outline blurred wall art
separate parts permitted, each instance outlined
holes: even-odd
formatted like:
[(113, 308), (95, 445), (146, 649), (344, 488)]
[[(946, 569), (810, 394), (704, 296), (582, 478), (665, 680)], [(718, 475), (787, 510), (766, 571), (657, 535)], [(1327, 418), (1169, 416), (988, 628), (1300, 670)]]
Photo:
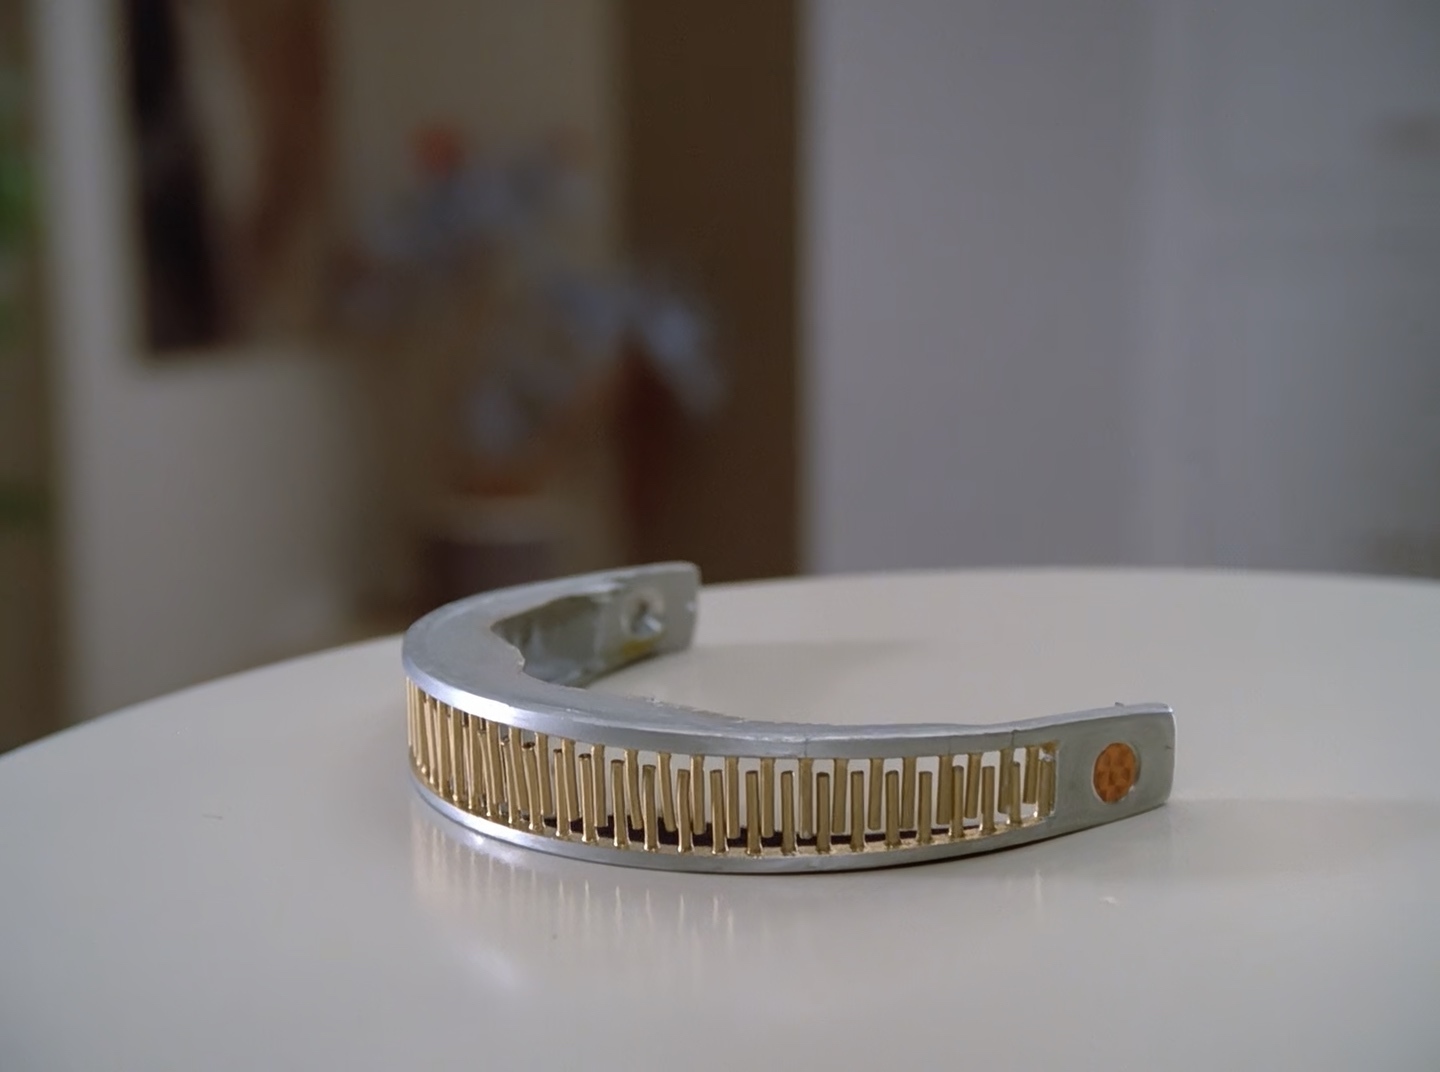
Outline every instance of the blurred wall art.
[(291, 337), (314, 330), (323, 318), (330, 236), (326, 210), (330, 138), (326, 3), (322, 0), (124, 0), (124, 26), (134, 166), (134, 200), (146, 349), (160, 355), (263, 338)]

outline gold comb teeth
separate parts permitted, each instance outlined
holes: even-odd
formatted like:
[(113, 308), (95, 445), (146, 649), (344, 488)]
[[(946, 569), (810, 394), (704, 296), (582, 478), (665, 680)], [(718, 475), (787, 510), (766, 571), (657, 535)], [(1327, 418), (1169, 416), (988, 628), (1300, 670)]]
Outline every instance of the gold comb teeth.
[(1164, 704), (1121, 706), (986, 727), (937, 723), (849, 727), (744, 721), (651, 702), (572, 690), (641, 656), (683, 650), (692, 636), (698, 573), (682, 563), (584, 576), (479, 595), (442, 608), (417, 622), (405, 636), (407, 726), (411, 772), (424, 797), (441, 813), (488, 836), (587, 860), (674, 869), (737, 871), (798, 871), (871, 867), (964, 855), (1038, 840), (1132, 815), (1165, 802), (1173, 773), (1174, 716)]
[[(812, 758), (653, 754), (623, 749), (624, 759), (610, 759), (605, 746), (541, 733), (527, 739), (520, 729), (487, 721), (434, 700), (412, 682), (407, 686), (412, 773), (427, 789), (475, 818), (496, 817), (514, 829), (567, 841), (578, 818), (582, 842), (596, 843), (604, 830), (615, 848), (653, 853), (682, 853), (698, 838), (721, 855), (736, 843), (752, 858), (830, 853), (832, 830), (854, 852), (877, 852), (931, 844), (950, 833), (953, 788), (964, 798), (965, 770), (950, 754), (902, 757), (898, 769), (886, 767), (886, 756), (869, 757), (863, 762), (830, 759), (836, 777), (844, 773), (848, 792), (831, 798), (831, 774), (815, 776)], [(1054, 762), (1059, 742), (1047, 742), (1018, 751), (1001, 789), (997, 779), (1002, 750), (964, 755), (961, 761), (983, 772), (974, 793), (972, 833), (979, 835), (1032, 826), (1049, 818), (1053, 809), (1052, 779), (1039, 768)], [(701, 820), (693, 822), (695, 771), (707, 771), (713, 810), (706, 811), (704, 792), (698, 797)], [(503, 769), (503, 777), (486, 779), (485, 742), (493, 742), (490, 769)], [(832, 819), (819, 830), (809, 829), (816, 814)], [(606, 786), (598, 785), (594, 771), (606, 769)], [(838, 808), (844, 808), (841, 826), (832, 823)], [(442, 744), (437, 752), (429, 734)]]

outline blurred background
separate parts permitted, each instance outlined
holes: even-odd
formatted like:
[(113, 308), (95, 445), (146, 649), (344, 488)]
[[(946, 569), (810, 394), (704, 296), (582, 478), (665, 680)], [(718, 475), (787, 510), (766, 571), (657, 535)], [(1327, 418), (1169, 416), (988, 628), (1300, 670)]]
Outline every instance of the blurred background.
[(0, 749), (159, 693), (291, 655), (399, 629), (430, 606), (487, 587), (635, 561), (688, 557), (714, 582), (815, 571), (1032, 565), (1227, 566), (1440, 576), (1440, 6), (1428, 0), (1032, 0), (750, 0), (722, 3), (616, 0), (0, 0)]

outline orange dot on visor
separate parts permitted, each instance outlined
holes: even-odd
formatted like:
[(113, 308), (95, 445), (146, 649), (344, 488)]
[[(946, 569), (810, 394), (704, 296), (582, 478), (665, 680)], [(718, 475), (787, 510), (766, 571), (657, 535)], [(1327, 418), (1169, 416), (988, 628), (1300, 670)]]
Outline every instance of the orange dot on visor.
[(1133, 748), (1122, 742), (1114, 742), (1105, 747), (1096, 759), (1093, 772), (1093, 787), (1098, 797), (1105, 803), (1115, 803), (1124, 798), (1134, 786), (1138, 772), (1138, 760)]

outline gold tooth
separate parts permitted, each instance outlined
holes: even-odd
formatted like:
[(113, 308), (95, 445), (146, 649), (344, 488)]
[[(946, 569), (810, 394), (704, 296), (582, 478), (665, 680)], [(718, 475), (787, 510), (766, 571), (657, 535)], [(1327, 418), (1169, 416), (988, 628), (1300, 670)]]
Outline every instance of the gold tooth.
[(1026, 747), (1024, 752), (1025, 756), (1024, 779), (1022, 797), (1022, 804), (1035, 804), (1037, 801), (1039, 746), (1032, 745)]
[(421, 729), (424, 751), (424, 769), (427, 783), (432, 782), (434, 778), (436, 767), (435, 756), (434, 735), (430, 721), (432, 702), (426, 695), (422, 700), (420, 715)]
[[(551, 752), (548, 735), (536, 733), (534, 742), (539, 778), (539, 811), (542, 819), (555, 818), (557, 814), (553, 788), (551, 768)], [(534, 798), (532, 793), (532, 804)]]
[(780, 774), (780, 817), (781, 851), (782, 855), (794, 855), (796, 850), (796, 839), (794, 793), (794, 772), (787, 770)]
[(844, 834), (846, 827), (846, 800), (848, 759), (837, 758), (832, 761), (834, 778), (831, 825), (834, 834)]
[(1008, 798), (1007, 818), (1009, 826), (1019, 828), (1022, 824), (1020, 772), (1020, 764), (1012, 759), (1010, 766), (1010, 774), (1007, 781), (1009, 793)]
[(502, 738), (498, 744), (497, 767), (502, 782), (504, 798), (504, 813), (496, 816), (496, 820), (500, 822), (509, 822), (515, 808), (516, 790), (513, 771), (508, 760), (507, 745), (506, 739)]
[(582, 802), (577, 783), (576, 753), (575, 742), (568, 738), (562, 740), (561, 756), (562, 770), (559, 777), (563, 777), (567, 825), (581, 817)]
[(830, 774), (823, 772), (815, 774), (816, 792), (816, 808), (815, 813), (817, 822), (816, 837), (816, 849), (818, 853), (829, 854), (832, 847)]
[(692, 792), (691, 787), (691, 772), (682, 767), (677, 773), (677, 822), (678, 850), (682, 853), (690, 853), (693, 849), (693, 835), (691, 813)]
[(522, 746), (527, 792), (527, 798), (529, 802), (529, 822), (530, 830), (535, 833), (544, 833), (546, 829), (542, 809), (537, 802), (541, 799), (540, 788), (539, 753), (534, 742), (526, 742)]
[(612, 797), (614, 804), (614, 812), (611, 820), (613, 843), (616, 848), (629, 848), (628, 820), (624, 812), (625, 788), (625, 763), (618, 759), (612, 761), (610, 766)]
[(429, 770), (431, 782), (438, 786), (442, 773), (441, 741), (438, 730), (438, 703), (433, 700), (428, 700), (425, 709), (426, 725), (425, 729), (429, 753)]
[(458, 807), (463, 808), (467, 806), (469, 792), (465, 761), (465, 727), (464, 723), (465, 713), (458, 708), (450, 707), (450, 722), (449, 733), (452, 739), (453, 763), (452, 788), (453, 803)]
[(936, 795), (934, 821), (938, 825), (948, 825), (951, 813), (953, 766), (954, 758), (953, 754), (938, 756), (938, 776), (936, 780)]
[(982, 759), (982, 755), (978, 753), (968, 753), (966, 759), (966, 783), (964, 818), (974, 818), (978, 814), (981, 783), (980, 767)]
[(639, 772), (639, 759), (637, 750), (627, 749), (625, 753), (625, 766), (626, 788), (625, 807), (631, 828), (640, 829), (642, 811), (640, 797)]
[(455, 708), (450, 705), (443, 705), (448, 751), (448, 776), (450, 788), (449, 797), (452, 803), (459, 805), (461, 798), (460, 794), (458, 753), (459, 751), (458, 728)]
[(432, 730), (435, 741), (436, 767), (435, 772), (437, 791), (444, 794), (448, 774), (448, 766), (446, 752), (446, 736), (442, 705), (437, 701), (432, 704)]
[(467, 809), (473, 814), (480, 814), (483, 807), (483, 788), (481, 774), (481, 764), (477, 764), (476, 757), (478, 726), (478, 720), (475, 715), (466, 714), (463, 724), (464, 753), (467, 789)]
[(674, 789), (671, 768), (671, 754), (667, 752), (658, 752), (660, 799), (659, 803), (662, 821), (667, 832), (674, 833), (676, 828)]
[(727, 851), (724, 776), (719, 768), (709, 770), (711, 808), (712, 855), (724, 855)]
[(703, 756), (691, 756), (691, 782), (693, 797), (691, 802), (692, 826), (694, 835), (699, 836), (705, 832), (707, 819), (705, 801), (706, 781)]
[(521, 813), (528, 810), (523, 785), (519, 773), (523, 761), (516, 754), (516, 734), (512, 727), (501, 745), (506, 780), (510, 788), (508, 796), (507, 822), (512, 826), (521, 826)]
[(408, 710), (409, 725), (408, 734), (411, 751), (411, 760), (415, 770), (423, 772), (424, 762), (421, 754), (422, 740), (419, 721), (418, 699), (412, 697)]
[(916, 822), (917, 842), (923, 846), (932, 843), (932, 787), (933, 777), (931, 771), (923, 770), (918, 774), (919, 788), (918, 806)]
[(533, 811), (524, 764), (524, 739), (523, 732), (511, 727), (510, 735), (512, 758), (516, 768), (516, 784), (518, 817), (528, 816)]
[(457, 708), (451, 707), (452, 734), (454, 742), (453, 752), (455, 802), (458, 807), (464, 807), (468, 801), (469, 790), (465, 762), (465, 738), (464, 713)]
[(569, 798), (569, 791), (566, 778), (562, 776), (564, 767), (564, 748), (553, 751), (557, 774), (555, 786), (556, 792), (555, 802), (556, 836), (562, 840), (569, 840), (571, 833), (569, 817), (572, 813), (573, 807)]
[(591, 752), (595, 777), (596, 813), (596, 820), (597, 826), (604, 827), (609, 813), (609, 805), (606, 798), (606, 775), (607, 769), (604, 745), (592, 745)]
[(449, 706), (449, 712), (452, 759), (452, 782), (454, 803), (462, 808), (467, 800), (468, 789), (465, 781), (463, 712), (456, 708)]
[(980, 805), (981, 813), (981, 835), (987, 835), (995, 833), (995, 817), (996, 771), (993, 765), (985, 765), (982, 770), (982, 784)]
[(745, 819), (746, 855), (759, 856), (762, 851), (759, 816), (759, 773), (748, 769), (745, 773)]
[(741, 836), (740, 817), (740, 786), (738, 764), (738, 757), (724, 757), (726, 792), (726, 821), (725, 836), (729, 839), (737, 839)]
[(448, 758), (446, 754), (447, 736), (443, 707), (440, 702), (436, 701), (433, 706), (433, 717), (436, 739), (437, 771), (437, 792), (442, 796), (448, 796), (447, 785), (449, 778), (449, 769)]
[(469, 715), (465, 723), (465, 746), (468, 752), (466, 761), (469, 768), (468, 776), (474, 791), (475, 805), (470, 810), (478, 816), (487, 816), (490, 812), (490, 803), (485, 796), (485, 720), (478, 715)]
[(427, 785), (432, 781), (434, 769), (432, 736), (429, 725), (429, 697), (422, 697), (420, 714), (421, 740), (423, 749), (422, 762), (422, 769)]
[(654, 766), (648, 764), (643, 767), (642, 778), (641, 800), (645, 850), (652, 852), (658, 851), (658, 828), (656, 798), (656, 772)]
[(412, 747), (412, 760), (417, 770), (424, 772), (425, 760), (423, 753), (423, 731), (421, 725), (421, 718), (422, 702), (418, 689), (414, 688), (412, 683), (412, 692), (409, 705), (410, 723), (410, 739)]
[(1037, 816), (1048, 817), (1053, 813), (1055, 804), (1056, 781), (1058, 756), (1052, 744), (1046, 750), (1048, 754), (1041, 760), (1040, 779), (1037, 798)]
[(865, 847), (864, 792), (864, 772), (859, 769), (850, 773), (851, 798), (850, 847), (853, 852), (863, 852)]
[(466, 798), (466, 788), (464, 780), (463, 733), (461, 722), (462, 711), (447, 704), (448, 718), (448, 735), (450, 740), (452, 799), (457, 806), (462, 806)]
[(805, 757), (798, 760), (800, 805), (799, 836), (808, 837), (815, 833), (815, 819), (813, 758)]
[(490, 744), (487, 733), (491, 724), (483, 719), (477, 721), (475, 746), (476, 758), (476, 776), (480, 788), (481, 814), (492, 819), (497, 818), (501, 791), (500, 778), (494, 767), (489, 749)]
[(407, 742), (409, 746), (412, 767), (418, 766), (416, 746), (418, 741), (418, 735), (416, 731), (415, 705), (416, 701), (415, 696), (416, 690), (414, 684), (407, 677), (406, 684)]
[(488, 817), (494, 821), (501, 821), (501, 810), (506, 806), (507, 796), (504, 780), (504, 772), (499, 745), (499, 728), (497, 723), (487, 720), (485, 727), (485, 752), (484, 757), (487, 794)]
[(463, 743), (461, 735), (460, 718), (461, 711), (447, 704), (447, 736), (449, 740), (451, 800), (456, 806), (461, 806), (464, 800), (465, 787), (462, 780), (463, 770)]
[(439, 742), (435, 735), (435, 701), (426, 697), (422, 715), (425, 720), (425, 760), (426, 770), (432, 783), (438, 778), (441, 767), (441, 759), (439, 759)]
[(883, 774), (884, 758), (870, 758), (869, 763), (868, 790), (868, 805), (866, 823), (869, 830), (880, 830), (882, 823), (882, 796), (884, 775)]
[(466, 737), (469, 754), (466, 760), (470, 767), (469, 776), (473, 784), (474, 806), (472, 810), (475, 815), (485, 816), (488, 812), (487, 788), (484, 777), (484, 720), (473, 714), (468, 716)]
[(1005, 804), (1009, 799), (1009, 781), (1011, 773), (1011, 766), (1014, 756), (1014, 748), (1001, 748), (999, 752), (999, 759), (997, 769), (998, 790), (997, 803), (997, 812), (1005, 810)]
[(451, 744), (446, 715), (446, 705), (437, 701), (435, 705), (435, 716), (437, 740), (438, 773), (438, 792), (449, 799), (452, 779), (452, 768), (451, 757), (449, 753)]
[(965, 771), (958, 764), (954, 764), (952, 774), (952, 791), (949, 822), (949, 837), (951, 841), (961, 840), (965, 837), (964, 814), (964, 801), (966, 797), (967, 780)]
[(773, 758), (762, 758), (760, 762), (761, 802), (760, 815), (761, 835), (766, 838), (773, 837), (775, 830), (775, 762)]
[(427, 774), (427, 782), (433, 789), (438, 785), (439, 769), (437, 738), (435, 727), (435, 702), (427, 695), (424, 702), (424, 713), (426, 736), (428, 769)]
[(885, 843), (888, 848), (897, 848), (900, 843), (900, 774), (892, 770), (885, 773)]
[(580, 804), (582, 823), (582, 837), (584, 842), (595, 845), (598, 841), (595, 804), (595, 781), (593, 767), (593, 755), (584, 754), (578, 757), (581, 797)]
[(900, 792), (901, 798), (899, 822), (902, 830), (914, 829), (915, 821), (916, 759), (912, 757), (903, 757), (902, 762)]

